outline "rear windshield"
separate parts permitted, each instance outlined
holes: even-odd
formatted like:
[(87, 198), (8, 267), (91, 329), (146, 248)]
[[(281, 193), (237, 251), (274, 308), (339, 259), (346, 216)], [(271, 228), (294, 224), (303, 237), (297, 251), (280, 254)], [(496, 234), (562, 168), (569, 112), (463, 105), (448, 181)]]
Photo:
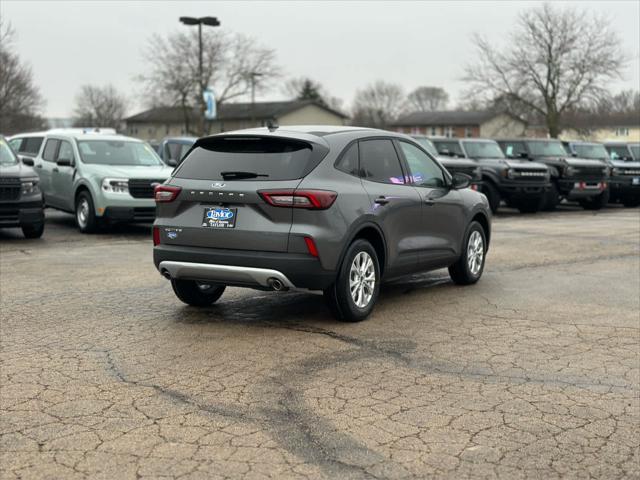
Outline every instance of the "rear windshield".
[(464, 141), (464, 147), (467, 153), (468, 157), (475, 158), (505, 158), (504, 154), (498, 144), (494, 142), (480, 142)]
[(139, 166), (156, 166), (163, 165), (157, 154), (148, 144), (140, 142), (119, 140), (83, 140), (78, 142), (78, 148), (83, 162), (89, 164), (116, 165)]
[(309, 173), (321, 160), (317, 155), (313, 155), (313, 151), (310, 145), (300, 141), (285, 139), (254, 137), (228, 137), (213, 139), (208, 141), (195, 148), (184, 160), (174, 176), (178, 178), (212, 180), (257, 180), (264, 181), (300, 179)]

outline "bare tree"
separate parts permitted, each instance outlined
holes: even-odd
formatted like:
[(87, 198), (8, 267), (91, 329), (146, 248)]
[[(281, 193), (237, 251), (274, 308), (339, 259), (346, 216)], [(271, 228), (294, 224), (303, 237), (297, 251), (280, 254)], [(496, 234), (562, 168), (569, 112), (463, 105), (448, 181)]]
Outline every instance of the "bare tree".
[(35, 84), (30, 66), (22, 62), (18, 55), (13, 50), (13, 44), (14, 32), (10, 25), (3, 22), (0, 17), (0, 133), (10, 134), (22, 131), (42, 128), (44, 123), (40, 113), (44, 102), (38, 88)]
[(407, 98), (410, 108), (411, 108), (417, 111), (436, 111), (445, 109), (449, 100), (449, 96), (445, 90), (439, 87), (422, 86), (417, 88), (409, 94)]
[(258, 45), (255, 39), (241, 34), (233, 34), (207, 29), (203, 34), (203, 68), (202, 83), (199, 75), (198, 56), (199, 51), (197, 31), (175, 32), (165, 37), (156, 34), (151, 37), (145, 50), (144, 55), (148, 66), (147, 73), (140, 76), (145, 85), (150, 106), (173, 105), (182, 107), (185, 129), (194, 134), (203, 134), (201, 125), (191, 125), (190, 119), (195, 108), (202, 105), (201, 87), (211, 86), (215, 92), (218, 106), (233, 99), (248, 95), (254, 87), (258, 92), (266, 88), (271, 80), (278, 75), (279, 70), (275, 62), (274, 50)]
[(595, 111), (596, 113), (605, 114), (632, 113), (637, 113), (640, 117), (640, 91), (635, 90), (625, 90), (614, 95), (604, 98), (598, 102)]
[(297, 78), (293, 78), (285, 82), (283, 89), (284, 94), (291, 98), (299, 100), (312, 100), (335, 110), (340, 110), (342, 106), (343, 101), (337, 97), (331, 96), (322, 84), (307, 77), (301, 77)]
[(102, 87), (90, 85), (83, 85), (76, 97), (74, 113), (75, 118), (74, 125), (79, 126), (84, 126), (107, 127), (119, 129), (126, 112), (126, 98), (116, 90), (115, 86), (109, 85)]
[(402, 113), (405, 105), (405, 97), (401, 86), (379, 80), (373, 84), (357, 92), (353, 104), (353, 125), (381, 128), (385, 128)]
[(509, 47), (499, 51), (486, 39), (476, 35), (473, 42), (477, 45), (478, 61), (466, 68), (465, 79), (472, 85), (467, 93), (491, 104), (497, 99), (516, 115), (544, 117), (550, 137), (556, 138), (560, 132), (561, 117), (566, 112), (597, 101), (605, 95), (608, 81), (620, 77), (625, 61), (619, 38), (607, 19), (571, 8), (554, 7), (548, 3), (522, 13), (510, 38)]

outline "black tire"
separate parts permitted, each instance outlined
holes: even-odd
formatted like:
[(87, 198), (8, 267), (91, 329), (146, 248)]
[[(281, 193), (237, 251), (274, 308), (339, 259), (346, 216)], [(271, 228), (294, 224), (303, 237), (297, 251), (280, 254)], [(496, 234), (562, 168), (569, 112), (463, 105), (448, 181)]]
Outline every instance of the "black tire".
[(636, 196), (637, 197), (623, 197), (622, 199), (622, 203), (624, 207), (628, 208), (632, 208), (640, 206), (640, 197)]
[[(475, 283), (479, 280), (483, 273), (486, 256), (487, 247), (486, 240), (486, 234), (481, 224), (474, 221), (469, 226), (465, 235), (462, 252), (460, 258), (448, 268), (450, 276), (454, 283), (461, 285), (467, 285)], [(479, 261), (479, 270), (473, 271), (471, 267), (472, 262), (469, 261), (470, 251), (469, 245), (471, 240), (476, 238), (473, 232), (478, 232), (482, 242), (481, 246), (482, 250), (482, 257)]]
[[(376, 251), (368, 241), (361, 239), (357, 239), (348, 248), (338, 272), (336, 282), (328, 289), (324, 291), (324, 297), (333, 315), (340, 320), (350, 322), (356, 322), (364, 320), (372, 311), (379, 295), (381, 277), (378, 257)], [(375, 277), (372, 290), (367, 288), (363, 278), (359, 277), (362, 287), (361, 294), (372, 294), (365, 305), (358, 305), (352, 295), (350, 285), (351, 276), (354, 272), (359, 275), (357, 270), (351, 270), (357, 257), (366, 261), (367, 258), (371, 260)], [(363, 304), (366, 299), (360, 297)]]
[(557, 207), (560, 202), (560, 197), (558, 189), (555, 183), (552, 180), (551, 185), (545, 194), (542, 204), (542, 210), (547, 211), (555, 211)]
[(24, 236), (29, 239), (33, 239), (40, 238), (43, 234), (45, 226), (44, 223), (37, 223), (39, 224), (22, 225), (21, 228)]
[(609, 190), (605, 190), (599, 195), (580, 200), (579, 203), (585, 210), (599, 210), (606, 206), (609, 202), (610, 195)]
[(183, 303), (196, 307), (208, 307), (217, 301), (222, 295), (226, 288), (225, 286), (210, 284), (203, 282), (198, 282), (190, 280), (172, 279), (171, 284), (175, 294)]
[(487, 197), (489, 204), (492, 213), (496, 213), (499, 207), (501, 199), (500, 194), (498, 190), (493, 183), (489, 181), (485, 181), (482, 186), (482, 193)]
[(75, 218), (78, 229), (83, 233), (94, 233), (99, 228), (99, 221), (95, 214), (95, 207), (90, 193), (86, 191), (82, 191), (77, 195), (75, 205)]

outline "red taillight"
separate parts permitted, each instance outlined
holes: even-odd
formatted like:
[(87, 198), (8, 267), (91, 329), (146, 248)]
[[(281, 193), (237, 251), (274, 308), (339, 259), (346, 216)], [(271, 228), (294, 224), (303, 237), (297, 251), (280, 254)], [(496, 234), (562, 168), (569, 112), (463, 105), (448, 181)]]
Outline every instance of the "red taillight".
[(478, 191), (478, 185), (476, 184), (471, 184), (470, 186), (471, 190)]
[(317, 247), (314, 241), (311, 237), (305, 237), (304, 239), (308, 250), (310, 254), (314, 257), (319, 257), (319, 253), (318, 252)]
[(181, 187), (172, 186), (166, 185), (157, 185), (154, 189), (154, 198), (157, 203), (166, 203), (174, 201), (178, 196), (181, 191)]
[(285, 207), (294, 208), (315, 209), (321, 210), (330, 208), (337, 197), (337, 193), (332, 191), (320, 190), (298, 190), (291, 189), (287, 190), (263, 190), (258, 192), (261, 197), (269, 204), (276, 207)]
[(160, 232), (158, 227), (154, 226), (152, 230), (153, 234), (153, 242), (154, 246), (156, 246), (160, 244)]

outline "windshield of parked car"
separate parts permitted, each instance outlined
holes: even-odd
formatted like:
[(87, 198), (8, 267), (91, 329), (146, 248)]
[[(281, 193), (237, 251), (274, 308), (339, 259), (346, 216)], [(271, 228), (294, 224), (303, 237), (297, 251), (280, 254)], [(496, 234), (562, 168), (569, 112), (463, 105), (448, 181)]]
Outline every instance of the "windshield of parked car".
[(615, 160), (631, 160), (631, 155), (630, 151), (626, 145), (614, 145), (612, 146), (608, 146), (607, 149), (610, 159)]
[(78, 148), (83, 162), (89, 164), (115, 165), (132, 166), (158, 166), (162, 165), (161, 160), (149, 145), (141, 142), (122, 140), (82, 140), (78, 142)]
[(18, 161), (17, 157), (13, 151), (4, 139), (0, 139), (0, 165), (15, 165)]
[(604, 146), (599, 144), (574, 144), (573, 148), (577, 156), (582, 158), (593, 159), (603, 159), (608, 158), (608, 154)]
[(437, 151), (437, 150), (433, 144), (428, 138), (422, 137), (414, 137), (415, 140), (429, 153), (434, 156), (438, 156), (439, 155)]
[(185, 157), (175, 174), (177, 178), (219, 180), (253, 180), (258, 179), (262, 181), (283, 180), (290, 180), (302, 178), (318, 165), (321, 158), (312, 155), (312, 150), (309, 144), (296, 140), (256, 137), (221, 137), (202, 142)]
[(493, 142), (479, 142), (465, 141), (463, 144), (468, 157), (473, 158), (505, 158), (505, 155), (497, 143)]
[(635, 160), (636, 160), (640, 161), (640, 144), (633, 144), (635, 145), (630, 145), (629, 148), (630, 149)]
[(563, 146), (561, 142), (557, 141), (536, 141), (527, 143), (531, 155), (535, 156), (539, 156), (546, 157), (544, 156), (555, 157), (566, 157), (567, 153)]

